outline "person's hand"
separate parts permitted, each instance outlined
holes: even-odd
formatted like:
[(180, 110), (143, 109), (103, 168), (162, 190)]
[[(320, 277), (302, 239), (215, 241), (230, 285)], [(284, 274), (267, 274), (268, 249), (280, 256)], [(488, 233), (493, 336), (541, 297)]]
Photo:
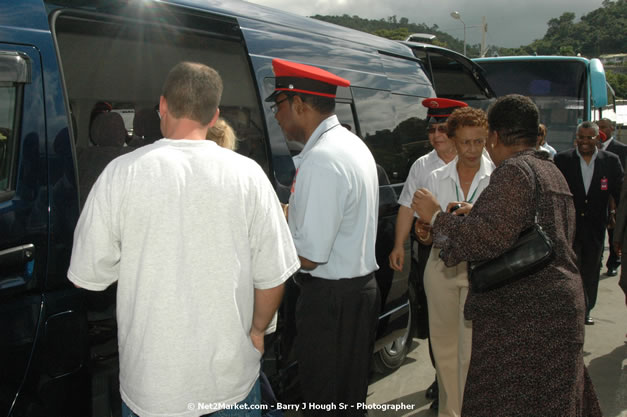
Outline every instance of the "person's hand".
[(618, 242), (614, 242), (613, 245), (614, 250), (616, 253), (618, 257), (622, 256), (622, 243)]
[(264, 352), (264, 336), (265, 336), (263, 331), (258, 331), (253, 328), (252, 328), (250, 332), (250, 337), (253, 344), (256, 349), (263, 354)]
[(616, 215), (614, 211), (614, 213), (610, 212), (608, 220), (608, 224), (607, 229), (610, 230), (614, 229), (616, 225)]
[(284, 213), (286, 219), (288, 218), (289, 208), (289, 204), (280, 203)]
[(392, 270), (398, 271), (402, 271), (404, 263), (404, 259), (405, 251), (403, 246), (399, 247), (395, 246), (389, 256), (389, 265)]
[(416, 236), (422, 244), (427, 245), (432, 243), (431, 235), (431, 231), (432, 227), (429, 223), (426, 222), (421, 219), (417, 219), (415, 223), (415, 227), (414, 232)]
[(440, 211), (440, 206), (438, 202), (432, 194), (428, 190), (421, 188), (415, 192), (412, 201), (411, 207), (418, 215), (425, 222), (430, 222), (433, 216), (436, 212)]
[(455, 206), (460, 205), (461, 207), (452, 212), (452, 214), (459, 216), (462, 215), (467, 215), (471, 210), (473, 206), (471, 203), (465, 202), (450, 202), (447, 207), (446, 211), (450, 213), (451, 208)]

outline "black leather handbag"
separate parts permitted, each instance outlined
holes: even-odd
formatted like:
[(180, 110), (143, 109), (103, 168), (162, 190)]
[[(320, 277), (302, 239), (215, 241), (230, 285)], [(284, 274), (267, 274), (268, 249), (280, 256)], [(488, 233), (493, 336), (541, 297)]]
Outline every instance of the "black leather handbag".
[(527, 162), (525, 163), (535, 179), (535, 199), (536, 209), (534, 225), (522, 232), (514, 245), (497, 258), (469, 263), (468, 271), (471, 290), (475, 292), (484, 292), (499, 288), (541, 269), (551, 262), (554, 256), (553, 244), (550, 238), (542, 229), (538, 221), (538, 207), (540, 195), (537, 177)]

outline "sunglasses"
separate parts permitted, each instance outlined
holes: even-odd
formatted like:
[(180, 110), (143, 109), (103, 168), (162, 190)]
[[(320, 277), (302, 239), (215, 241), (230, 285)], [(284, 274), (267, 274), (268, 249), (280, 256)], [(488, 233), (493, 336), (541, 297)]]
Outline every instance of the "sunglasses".
[(441, 133), (446, 134), (448, 133), (448, 129), (446, 125), (440, 125), (442, 126), (432, 127), (432, 126), (427, 128), (427, 132), (430, 134), (434, 134), (436, 131), (436, 130)]

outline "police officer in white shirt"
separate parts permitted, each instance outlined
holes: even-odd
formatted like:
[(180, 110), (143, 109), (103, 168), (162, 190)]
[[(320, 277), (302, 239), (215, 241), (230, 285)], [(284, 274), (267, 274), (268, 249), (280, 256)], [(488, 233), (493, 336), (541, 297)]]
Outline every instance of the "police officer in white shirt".
[[(296, 171), (289, 201), (288, 222), (302, 267), (296, 279), (301, 289), (296, 308), (297, 335), (295, 349), (299, 367), (299, 377), (303, 398), (308, 406), (303, 410), (306, 415), (318, 415), (328, 410), (335, 415), (365, 415), (358, 405), (366, 402), (369, 368), (373, 353), (380, 299), (374, 271), (378, 269), (375, 256), (375, 246), (378, 210), (378, 176), (374, 158), (362, 140), (341, 125), (335, 113), (335, 95), (338, 86), (348, 87), (349, 81), (316, 67), (275, 59), (272, 64), (275, 75), (275, 91), (265, 101), (272, 101), (276, 119), (288, 140), (304, 143), (304, 148), (294, 159)], [(312, 409), (311, 404), (316, 404), (317, 410)]]

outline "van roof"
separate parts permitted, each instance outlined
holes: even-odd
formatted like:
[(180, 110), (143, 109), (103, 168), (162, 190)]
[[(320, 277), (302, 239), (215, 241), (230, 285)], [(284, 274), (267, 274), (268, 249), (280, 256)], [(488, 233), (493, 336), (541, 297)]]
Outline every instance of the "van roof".
[(243, 28), (249, 28), (247, 22), (257, 21), (299, 30), (305, 30), (310, 33), (339, 39), (389, 53), (412, 59), (416, 59), (411, 50), (398, 42), (363, 32), (311, 18), (298, 15), (269, 7), (238, 0), (144, 0), (140, 1), (130, 0), (94, 0), (90, 1), (62, 0), (46, 0), (51, 9), (58, 5), (73, 8), (94, 11), (104, 11), (111, 10), (117, 2), (121, 6), (132, 4), (137, 7), (151, 7), (151, 4), (162, 4), (237, 18), (239, 25)]
[[(411, 50), (397, 42), (367, 33), (311, 18), (298, 15), (269, 7), (238, 0), (221, 1), (217, 0), (162, 0), (158, 2), (217, 13), (240, 18), (256, 20), (294, 28), (306, 28), (309, 32), (345, 40), (356, 43), (369, 46), (389, 53), (393, 53), (410, 58), (415, 58)], [(245, 27), (244, 20), (240, 20), (240, 26)]]
[(520, 56), (501, 56), (495, 57), (473, 58), (472, 60), (478, 63), (487, 62), (510, 61), (578, 61), (586, 64), (590, 61), (587, 58), (574, 56), (561, 56), (531, 55), (522, 55)]

